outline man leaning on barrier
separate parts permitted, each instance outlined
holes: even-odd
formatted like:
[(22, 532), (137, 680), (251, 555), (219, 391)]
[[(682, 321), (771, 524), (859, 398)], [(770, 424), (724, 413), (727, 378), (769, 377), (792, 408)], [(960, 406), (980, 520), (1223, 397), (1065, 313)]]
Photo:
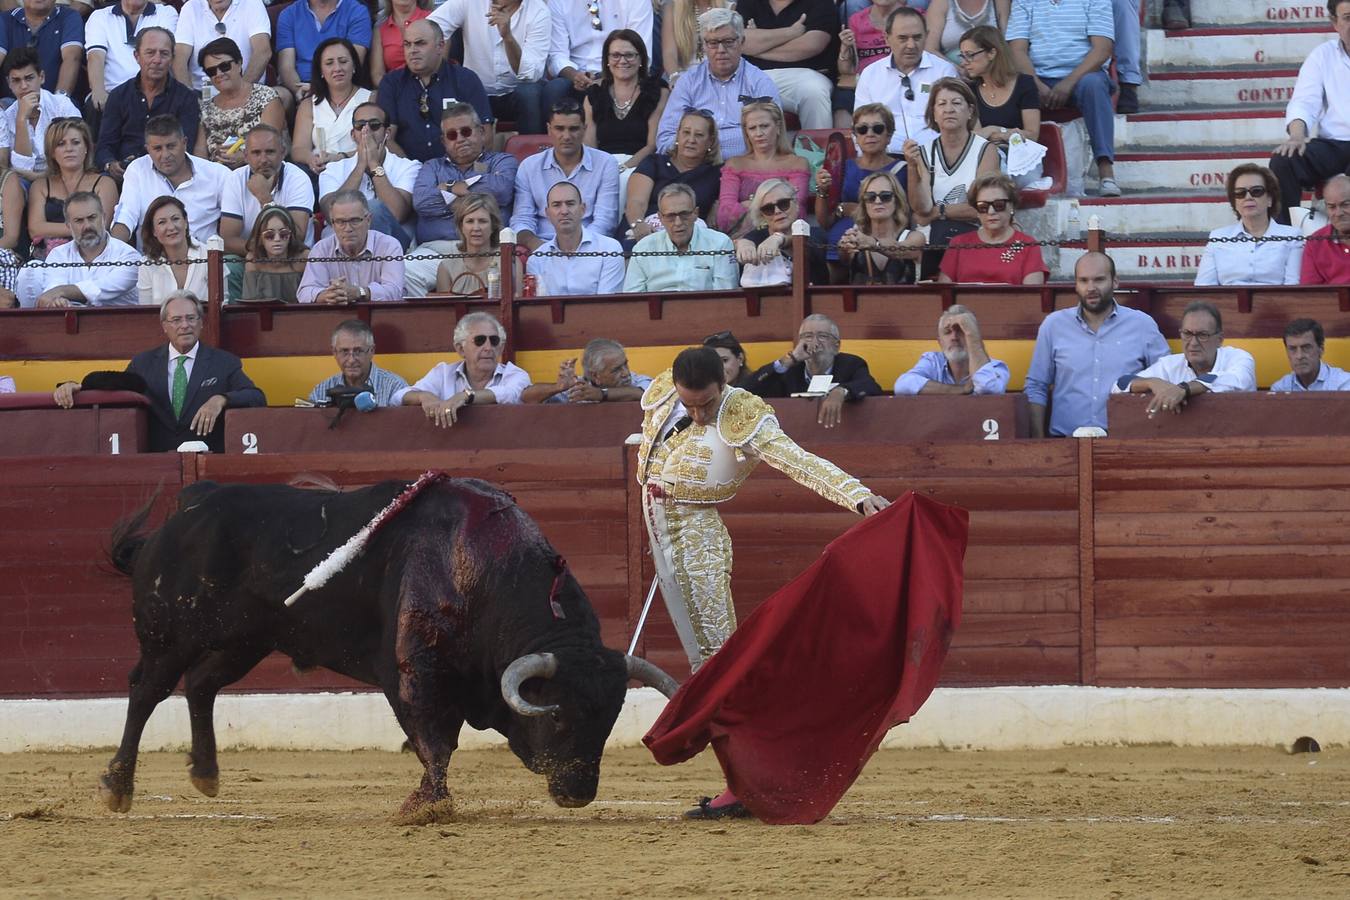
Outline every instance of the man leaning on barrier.
[(895, 395), (938, 394), (1004, 394), (1010, 376), (1008, 368), (1002, 361), (991, 359), (985, 349), (976, 318), (966, 307), (957, 304), (948, 308), (940, 317), (938, 325), (938, 342), (942, 350), (925, 352), (913, 368), (899, 377), (894, 386)]
[(643, 237), (634, 247), (624, 282), (624, 292), (651, 292), (725, 290), (736, 288), (739, 282), (732, 241), (728, 236), (710, 228), (700, 219), (694, 190), (688, 184), (676, 182), (665, 186), (658, 194), (657, 203), (663, 230)]
[(427, 416), (435, 425), (447, 428), (453, 426), (464, 407), (475, 405), (520, 403), (523, 391), (531, 385), (528, 373), (513, 364), (500, 361), (506, 338), (506, 331), (496, 318), (485, 312), (474, 312), (465, 316), (455, 325), (453, 343), (462, 360), (454, 363), (439, 363), (425, 376), (405, 391), (395, 393), (395, 403), (410, 406), (421, 406)]
[(747, 386), (750, 391), (762, 397), (784, 397), (807, 391), (814, 376), (831, 375), (834, 383), (820, 399), (818, 422), (829, 429), (840, 423), (844, 402), (859, 402), (866, 396), (884, 393), (871, 374), (865, 360), (858, 356), (840, 352), (840, 337), (838, 327), (832, 320), (820, 313), (806, 316), (799, 329), (798, 340), (787, 353), (756, 371)]
[(327, 403), (329, 389), (341, 387), (369, 389), (379, 407), (395, 406), (395, 396), (408, 389), (408, 383), (400, 376), (374, 364), (375, 337), (370, 327), (360, 320), (352, 319), (340, 323), (332, 334), (332, 350), (340, 372), (315, 386), (308, 398), (311, 403)]
[[(167, 343), (134, 356), (124, 372), (138, 382), (134, 389), (144, 393), (150, 403), (148, 442), (150, 452), (172, 451), (185, 442), (203, 440), (213, 453), (224, 451), (224, 409), (266, 406), (266, 398), (243, 371), (240, 359), (227, 351), (204, 345), (199, 341), (204, 321), (204, 305), (191, 291), (179, 290), (170, 295), (160, 306), (160, 321)], [(75, 382), (63, 382), (54, 391), (55, 402), (63, 408), (72, 408), (79, 385)]]
[(136, 249), (108, 234), (106, 214), (101, 199), (93, 192), (77, 192), (68, 198), (65, 205), (65, 220), (73, 239), (50, 252), (44, 263), (29, 262), (21, 274), (19, 298), (23, 306), (43, 308), (60, 308), (75, 305), (104, 306), (137, 305), (137, 265), (142, 258)]
[(604, 338), (596, 338), (588, 342), (582, 353), (582, 377), (576, 376), (576, 358), (566, 359), (560, 364), (558, 379), (554, 384), (532, 384), (523, 394), (523, 402), (561, 403), (566, 402), (618, 402), (639, 400), (652, 381), (652, 377), (631, 373), (625, 348), (619, 342)]
[(1323, 326), (1315, 320), (1302, 318), (1290, 322), (1285, 328), (1283, 340), (1291, 371), (1271, 385), (1271, 392), (1337, 391), (1350, 390), (1350, 373), (1322, 361), (1325, 339)]

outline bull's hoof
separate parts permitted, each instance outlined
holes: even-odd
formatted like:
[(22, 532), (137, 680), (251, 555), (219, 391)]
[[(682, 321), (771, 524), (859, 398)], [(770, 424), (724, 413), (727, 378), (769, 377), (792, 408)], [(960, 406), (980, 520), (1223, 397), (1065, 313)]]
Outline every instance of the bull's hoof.
[(395, 824), (416, 826), (436, 824), (448, 824), (455, 820), (453, 800), (448, 797), (430, 802), (415, 792), (404, 803), (393, 819)]
[(217, 775), (207, 776), (190, 775), (191, 784), (202, 794), (207, 797), (212, 798), (216, 797), (219, 791), (219, 779)]
[(100, 779), (100, 795), (103, 801), (110, 811), (116, 813), (128, 813), (132, 803), (132, 791), (128, 790), (124, 792), (118, 790), (111, 785), (108, 774), (105, 773)]

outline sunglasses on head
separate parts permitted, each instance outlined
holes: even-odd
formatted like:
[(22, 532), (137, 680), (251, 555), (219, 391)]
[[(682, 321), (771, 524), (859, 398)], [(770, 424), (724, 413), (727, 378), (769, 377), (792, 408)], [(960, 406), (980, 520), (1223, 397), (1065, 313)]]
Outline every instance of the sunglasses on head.
[(712, 341), (728, 340), (733, 338), (733, 333), (729, 330), (723, 330), (705, 337), (703, 343), (706, 344)]
[(776, 201), (772, 201), (764, 204), (759, 207), (761, 214), (765, 216), (771, 216), (775, 211), (782, 212), (787, 212), (791, 207), (795, 201), (793, 198), (783, 198)]
[(214, 66), (203, 66), (203, 72), (209, 77), (214, 77), (219, 74), (225, 74), (232, 70), (235, 64), (233, 59), (227, 59)]
[(574, 114), (578, 115), (582, 114), (582, 107), (575, 99), (566, 98), (555, 103), (550, 109), (550, 113), (567, 115)]
[(469, 139), (474, 133), (474, 127), (463, 126), (458, 128), (452, 127), (448, 128), (443, 131), (444, 138), (447, 140), (462, 139)]
[(887, 129), (885, 125), (881, 123), (873, 123), (871, 124), (859, 124), (854, 126), (854, 133), (860, 136), (864, 136), (870, 133), (876, 135), (882, 135), (886, 133)]
[(775, 99), (770, 96), (760, 96), (740, 95), (738, 99), (742, 104), (757, 103), (776, 103)]
[(992, 201), (981, 201), (974, 204), (976, 211), (982, 215), (991, 211), (1002, 213), (1009, 207), (1011, 201), (1004, 199), (999, 199)]
[(1248, 188), (1234, 188), (1233, 192), (1235, 199), (1244, 199), (1249, 196), (1253, 198), (1261, 198), (1268, 194), (1266, 187), (1258, 185)]
[(482, 347), (486, 343), (490, 343), (493, 348), (498, 347), (501, 342), (501, 337), (496, 334), (486, 335), (480, 334), (474, 336), (472, 340), (475, 347)]
[(867, 192), (862, 195), (862, 200), (867, 203), (876, 202), (886, 203), (891, 202), (895, 199), (895, 195), (894, 191), (884, 190), (882, 191)]

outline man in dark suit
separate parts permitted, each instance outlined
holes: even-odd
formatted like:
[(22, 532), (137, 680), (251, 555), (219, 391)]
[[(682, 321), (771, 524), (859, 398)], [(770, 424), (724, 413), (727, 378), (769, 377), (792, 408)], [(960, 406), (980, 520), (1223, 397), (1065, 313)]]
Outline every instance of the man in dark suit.
[(805, 317), (799, 329), (798, 340), (791, 350), (778, 359), (756, 371), (747, 386), (750, 391), (762, 397), (784, 397), (807, 391), (812, 375), (832, 375), (834, 385), (821, 399), (817, 422), (830, 429), (839, 423), (844, 402), (859, 402), (864, 396), (883, 394), (882, 389), (870, 374), (866, 361), (855, 355), (839, 352), (840, 338), (837, 325), (825, 315), (815, 314)]
[[(266, 406), (266, 398), (244, 373), (239, 358), (226, 351), (204, 345), (199, 340), (204, 321), (202, 303), (191, 291), (181, 290), (170, 295), (160, 306), (161, 325), (169, 343), (138, 354), (130, 362), (125, 372), (139, 376), (147, 386), (146, 395), (150, 402), (149, 449), (153, 452), (173, 451), (183, 442), (204, 440), (212, 452), (224, 452), (224, 409), (229, 408)], [(56, 403), (63, 408), (71, 408), (78, 383), (65, 381), (53, 392)]]

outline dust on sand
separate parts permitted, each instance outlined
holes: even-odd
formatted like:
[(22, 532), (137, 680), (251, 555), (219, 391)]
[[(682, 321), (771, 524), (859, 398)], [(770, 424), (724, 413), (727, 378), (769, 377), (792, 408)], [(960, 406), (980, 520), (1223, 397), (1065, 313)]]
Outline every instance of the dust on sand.
[(457, 753), (450, 770), (456, 812), (453, 823), (414, 827), (391, 824), (391, 817), (421, 775), (413, 756), (377, 752), (234, 752), (221, 754), (221, 796), (208, 800), (191, 789), (181, 754), (143, 754), (131, 814), (114, 816), (97, 803), (95, 785), (110, 753), (0, 754), (0, 896), (218, 897), (845, 896), (1350, 896), (1350, 754), (1343, 749), (1298, 756), (1271, 749), (1206, 750), (1151, 747), (1027, 752), (886, 751), (878, 754), (829, 819), (812, 827), (775, 827), (749, 822), (686, 823), (678, 817), (699, 795), (716, 792), (720, 776), (710, 754), (680, 767), (661, 768), (637, 748), (607, 753), (597, 802), (581, 810), (563, 810), (549, 803), (542, 783), (504, 750)]

